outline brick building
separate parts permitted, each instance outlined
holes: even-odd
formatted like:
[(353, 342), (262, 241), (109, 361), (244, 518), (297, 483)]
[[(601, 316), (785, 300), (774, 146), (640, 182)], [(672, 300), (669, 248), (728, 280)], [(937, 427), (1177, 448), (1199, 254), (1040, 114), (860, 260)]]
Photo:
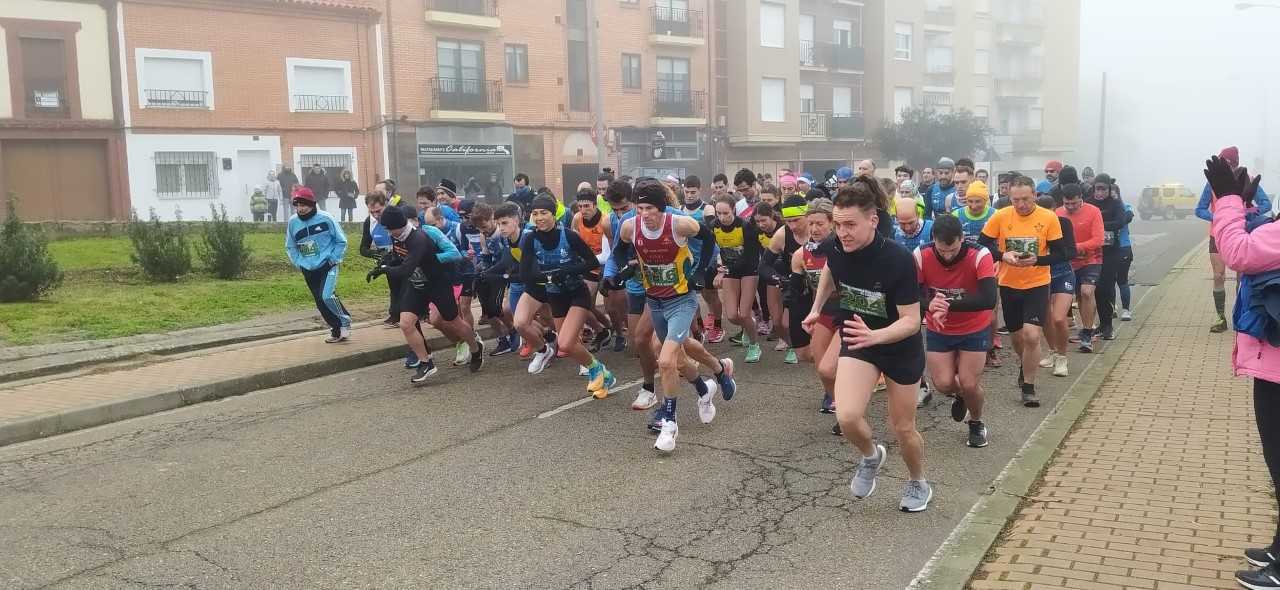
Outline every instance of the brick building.
[(0, 197), (12, 193), (18, 197), (18, 215), (27, 220), (120, 218), (128, 213), (128, 201), (124, 172), (124, 153), (118, 124), (119, 104), (113, 78), (116, 64), (110, 58), (116, 48), (116, 7), (110, 2), (66, 0), (25, 0), (0, 3), (0, 77), (10, 91), (0, 93)]
[[(268, 172), (289, 167), (304, 183), (308, 170), (318, 163), (331, 184), (342, 169), (349, 169), (363, 192), (381, 172), (377, 32), (380, 14), (374, 3), (363, 0), (127, 0), (121, 3), (123, 35), (119, 84), (127, 107), (123, 119), (132, 205), (143, 216), (152, 207), (166, 220), (180, 213), (185, 219), (207, 217), (209, 204), (224, 204), (232, 217), (250, 217), (249, 196), (254, 187), (267, 184)], [(336, 215), (339, 204), (331, 198), (324, 206)]]

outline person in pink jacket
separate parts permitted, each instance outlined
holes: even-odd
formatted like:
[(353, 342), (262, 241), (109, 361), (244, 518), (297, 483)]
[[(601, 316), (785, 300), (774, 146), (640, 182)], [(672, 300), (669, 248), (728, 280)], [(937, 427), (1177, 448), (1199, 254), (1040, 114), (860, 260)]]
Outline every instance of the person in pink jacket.
[[(1215, 156), (1206, 162), (1205, 175), (1216, 197), (1211, 233), (1226, 267), (1243, 275), (1252, 275), (1280, 270), (1280, 223), (1267, 223), (1251, 231), (1246, 231), (1246, 215), (1253, 208), (1260, 177), (1249, 179), (1247, 169), (1234, 172), (1227, 161)], [(1253, 377), (1255, 414), (1263, 449), (1263, 454), (1277, 492), (1276, 497), (1280, 499), (1280, 349), (1243, 332), (1237, 332), (1233, 357), (1233, 367), (1236, 374)], [(1237, 581), (1247, 588), (1256, 589), (1280, 588), (1280, 524), (1271, 545), (1265, 548), (1245, 550), (1245, 556), (1249, 563), (1262, 569), (1235, 572)]]

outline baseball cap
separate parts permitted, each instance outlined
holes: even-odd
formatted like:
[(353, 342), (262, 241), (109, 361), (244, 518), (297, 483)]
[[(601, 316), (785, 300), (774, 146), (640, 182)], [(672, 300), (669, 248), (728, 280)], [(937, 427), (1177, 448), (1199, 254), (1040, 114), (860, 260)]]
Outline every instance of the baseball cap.
[(304, 186), (296, 189), (292, 195), (292, 201), (306, 201), (314, 204), (316, 200), (314, 193), (310, 188)]
[(850, 181), (853, 177), (853, 170), (849, 167), (845, 166), (838, 169), (835, 176), (838, 181)]

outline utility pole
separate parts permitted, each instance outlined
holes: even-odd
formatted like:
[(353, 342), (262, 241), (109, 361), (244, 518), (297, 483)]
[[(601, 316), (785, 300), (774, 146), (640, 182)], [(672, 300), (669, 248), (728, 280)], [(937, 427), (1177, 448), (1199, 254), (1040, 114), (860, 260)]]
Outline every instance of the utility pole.
[(608, 165), (607, 158), (607, 144), (605, 136), (605, 111), (603, 103), (599, 62), (598, 25), (594, 0), (585, 0), (588, 41), (588, 71), (591, 81), (591, 111), (594, 115), (593, 127), (597, 156), (597, 165), (599, 169)]
[(1097, 169), (1099, 173), (1105, 170), (1105, 142), (1106, 122), (1107, 102), (1106, 98), (1107, 94), (1107, 74), (1104, 70), (1102, 74), (1101, 95), (1101, 100), (1099, 124), (1098, 150), (1097, 157)]

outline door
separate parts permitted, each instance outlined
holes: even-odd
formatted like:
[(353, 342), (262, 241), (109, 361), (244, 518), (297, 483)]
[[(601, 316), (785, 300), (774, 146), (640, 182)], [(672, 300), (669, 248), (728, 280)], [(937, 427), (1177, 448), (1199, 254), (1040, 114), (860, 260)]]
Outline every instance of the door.
[(437, 44), (437, 55), (439, 79), (440, 106), (445, 109), (454, 110), (485, 111), (487, 107), (487, 97), (484, 73), (483, 45), (474, 42), (447, 40), (439, 40)]
[(14, 140), (3, 142), (0, 155), (3, 159), (5, 189), (19, 196), (18, 213), (25, 221), (70, 220), (111, 220), (109, 181), (105, 141), (69, 141)]
[(228, 213), (232, 218), (241, 217), (247, 220), (252, 219), (252, 213), (249, 207), (249, 197), (253, 192), (254, 188), (265, 185), (267, 172), (271, 169), (271, 160), (269, 150), (239, 150), (236, 154), (235, 165), (238, 180), (237, 184), (238, 194), (229, 195), (224, 201)]
[(566, 206), (572, 205), (574, 201), (578, 184), (585, 181), (594, 186), (599, 172), (599, 166), (593, 162), (588, 164), (562, 164), (562, 174), (564, 185), (562, 196)]
[(663, 116), (677, 116), (688, 117), (693, 115), (693, 109), (690, 85), (690, 64), (689, 59), (660, 57), (657, 60), (657, 97), (658, 115)]
[(799, 39), (800, 57), (801, 65), (810, 66), (817, 65), (817, 57), (814, 39), (815, 23), (813, 15), (801, 14), (799, 20)]

